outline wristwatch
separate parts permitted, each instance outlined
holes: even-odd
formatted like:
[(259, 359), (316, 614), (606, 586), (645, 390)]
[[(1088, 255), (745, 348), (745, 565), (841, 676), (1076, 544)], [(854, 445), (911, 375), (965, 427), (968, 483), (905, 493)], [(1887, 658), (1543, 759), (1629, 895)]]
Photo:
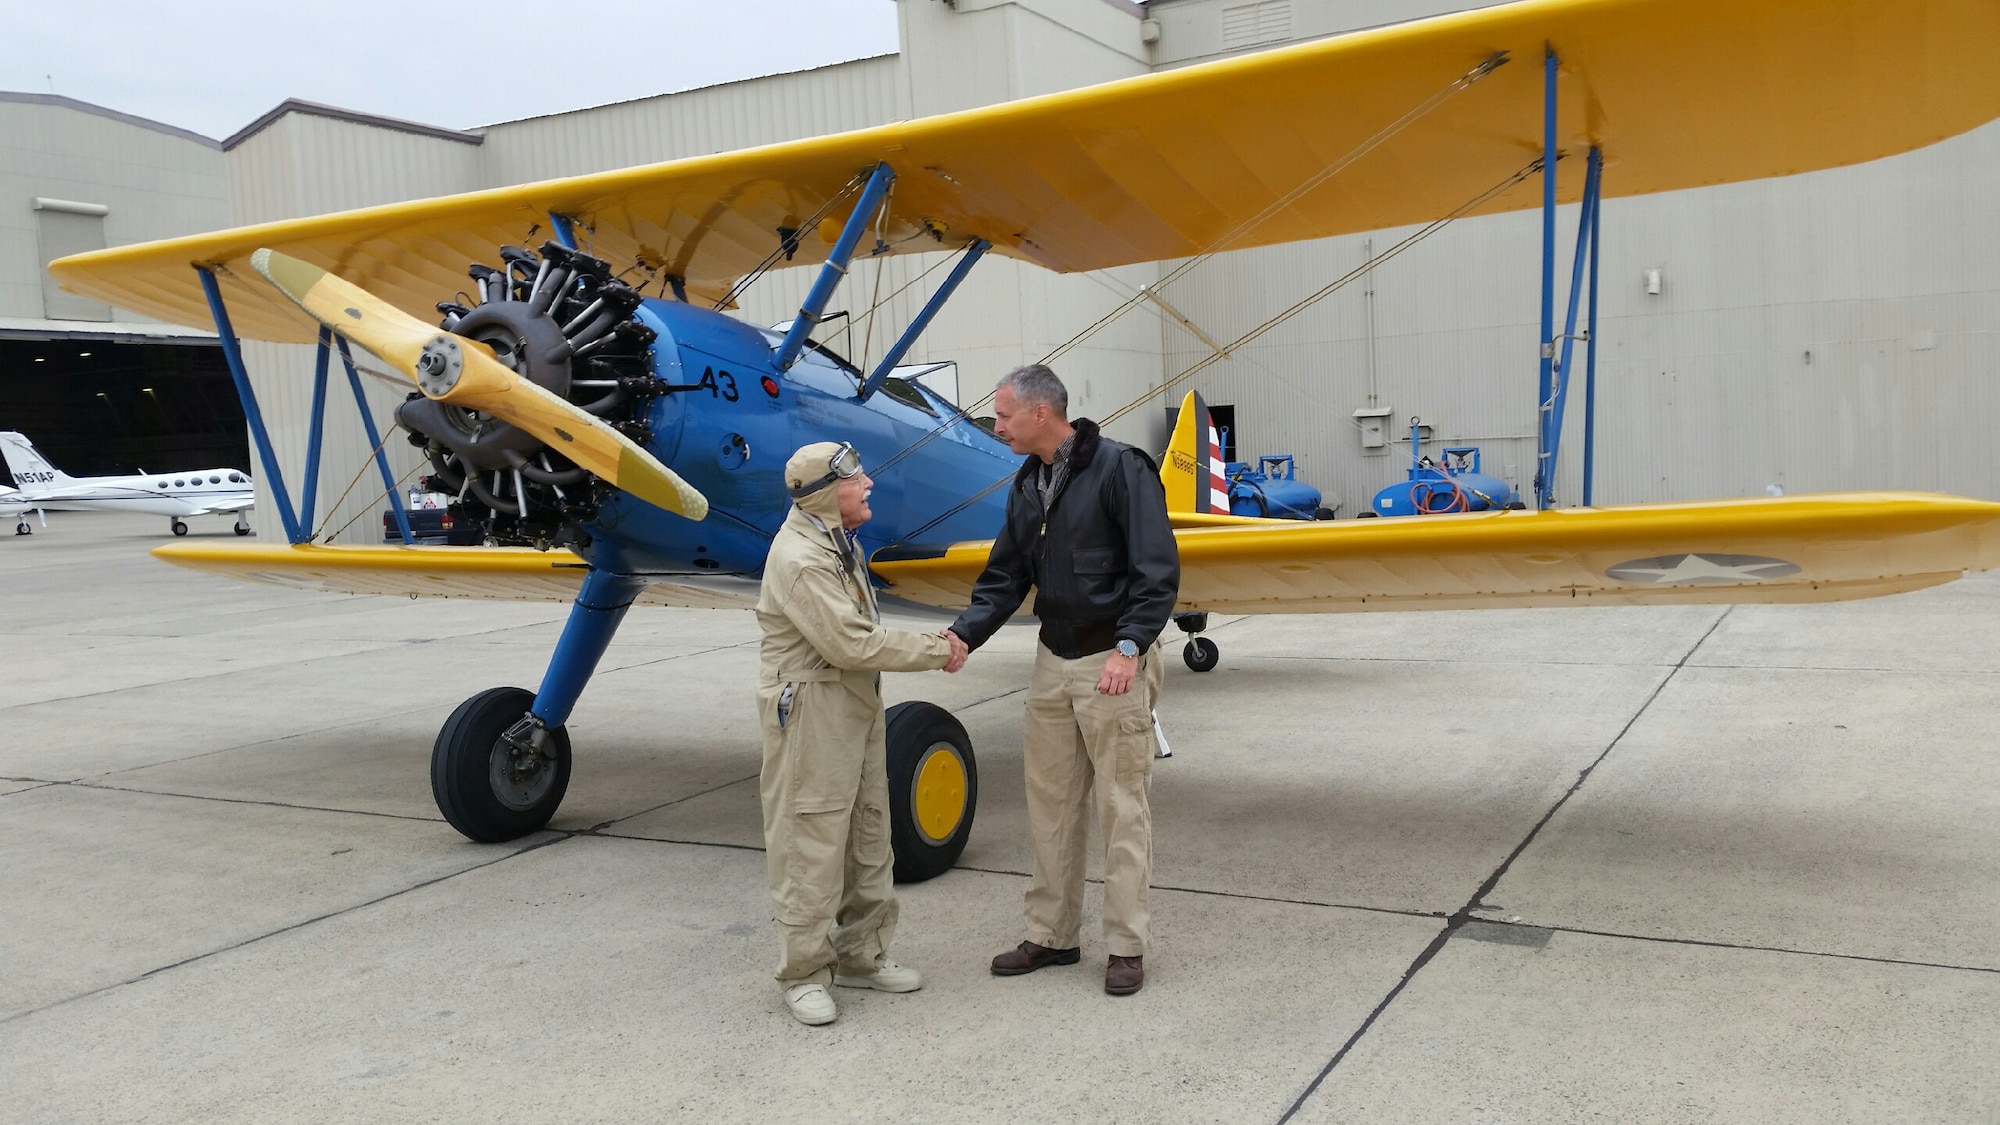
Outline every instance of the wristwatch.
[(1116, 650), (1119, 655), (1129, 658), (1136, 658), (1139, 650), (1135, 642), (1130, 639), (1121, 639), (1117, 642)]

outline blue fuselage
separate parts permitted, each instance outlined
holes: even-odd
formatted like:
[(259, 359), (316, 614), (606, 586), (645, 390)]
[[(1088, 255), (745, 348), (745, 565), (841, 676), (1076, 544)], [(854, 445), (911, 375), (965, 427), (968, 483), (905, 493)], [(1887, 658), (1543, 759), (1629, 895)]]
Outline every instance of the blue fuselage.
[(873, 480), (872, 519), (860, 532), (869, 552), (893, 542), (917, 549), (994, 536), (1003, 520), (1006, 489), (990, 487), (1015, 473), (1021, 458), (936, 393), (913, 382), (857, 400), (859, 380), (851, 369), (810, 348), (790, 370), (781, 372), (772, 363), (779, 336), (725, 315), (679, 302), (648, 300), (636, 317), (659, 335), (652, 348), (656, 376), (680, 389), (653, 400), (647, 415), (652, 453), (706, 496), (711, 506), (706, 520), (694, 522), (617, 493), (586, 528), (593, 540), (588, 553), (594, 563), (628, 573), (759, 575), (771, 540), (791, 506), (781, 478), (785, 463), (798, 447), (816, 441), (851, 441)]

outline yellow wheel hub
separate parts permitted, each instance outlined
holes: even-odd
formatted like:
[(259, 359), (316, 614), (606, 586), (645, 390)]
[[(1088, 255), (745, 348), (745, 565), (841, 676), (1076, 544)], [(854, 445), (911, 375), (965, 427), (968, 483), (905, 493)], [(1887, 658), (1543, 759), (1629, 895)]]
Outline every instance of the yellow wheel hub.
[(928, 844), (939, 845), (949, 840), (963, 819), (967, 794), (967, 777), (964, 764), (955, 749), (945, 742), (927, 750), (917, 769), (912, 799), (917, 827)]

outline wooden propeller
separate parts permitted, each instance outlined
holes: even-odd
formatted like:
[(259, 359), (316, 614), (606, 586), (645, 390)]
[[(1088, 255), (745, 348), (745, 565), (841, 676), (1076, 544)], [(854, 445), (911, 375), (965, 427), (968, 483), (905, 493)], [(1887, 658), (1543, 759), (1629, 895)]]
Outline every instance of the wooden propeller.
[(268, 249), (258, 249), (251, 258), (253, 268), (319, 322), (388, 362), (433, 400), (484, 413), (523, 429), (598, 478), (651, 504), (694, 520), (703, 520), (709, 507), (705, 497), (642, 447), (586, 411), (525, 378), (501, 363), (484, 344), (439, 330), (339, 277), (308, 263)]

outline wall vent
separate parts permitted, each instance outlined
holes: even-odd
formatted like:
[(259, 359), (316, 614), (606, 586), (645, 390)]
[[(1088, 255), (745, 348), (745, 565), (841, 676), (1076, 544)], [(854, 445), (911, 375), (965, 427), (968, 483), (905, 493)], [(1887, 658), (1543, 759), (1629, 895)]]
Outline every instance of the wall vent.
[(1287, 40), (1291, 34), (1291, 0), (1260, 0), (1258, 2), (1227, 7), (1221, 11), (1223, 49), (1237, 49)]

